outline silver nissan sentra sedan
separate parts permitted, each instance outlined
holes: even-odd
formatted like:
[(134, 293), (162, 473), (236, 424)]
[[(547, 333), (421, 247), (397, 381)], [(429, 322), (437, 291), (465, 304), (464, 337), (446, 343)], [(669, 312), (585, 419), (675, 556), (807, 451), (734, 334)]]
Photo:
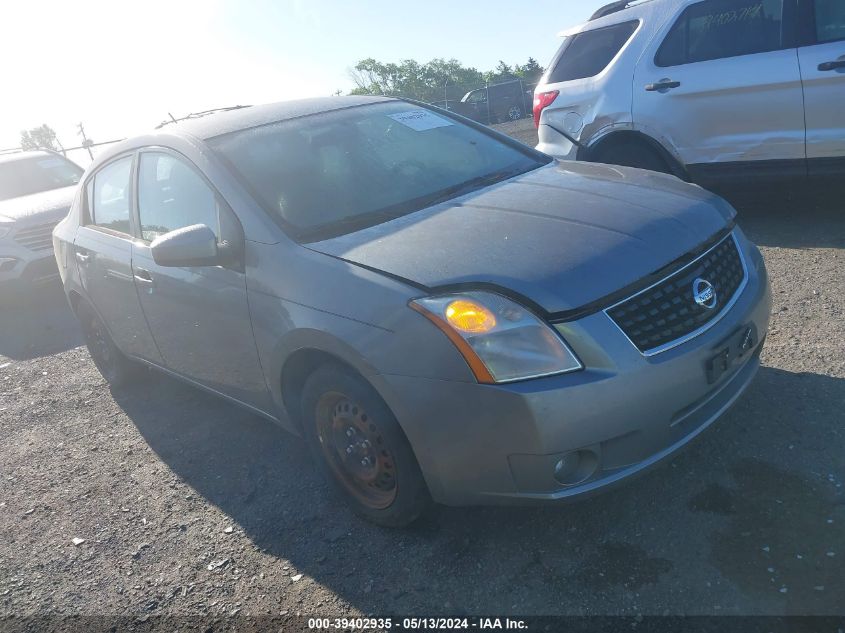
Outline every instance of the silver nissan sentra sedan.
[(422, 104), (381, 97), (339, 97), (239, 108), (174, 123), (153, 134), (127, 141), (99, 157), (86, 171), (68, 217), (54, 231), (55, 254), (70, 303), (80, 320), (93, 360), (112, 386), (130, 381), (136, 368), (149, 365), (232, 400), (304, 437), (321, 468), (358, 513), (381, 525), (406, 525), (433, 502), (454, 505), (564, 501), (605, 488), (668, 457), (712, 424), (744, 391), (757, 371), (770, 313), (770, 294), (762, 257), (736, 224), (734, 210), (718, 196), (669, 176), (636, 169), (558, 161), (470, 121)]

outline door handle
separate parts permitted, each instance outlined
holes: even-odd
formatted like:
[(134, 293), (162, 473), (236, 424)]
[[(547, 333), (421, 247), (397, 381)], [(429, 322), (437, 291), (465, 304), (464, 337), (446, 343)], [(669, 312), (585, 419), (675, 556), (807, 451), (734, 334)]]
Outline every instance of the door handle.
[(655, 83), (648, 84), (645, 86), (645, 90), (650, 92), (657, 91), (668, 90), (680, 87), (681, 82), (677, 81), (666, 80), (662, 80), (662, 81)]
[(845, 59), (840, 59), (840, 60), (825, 62), (818, 65), (818, 71), (830, 71), (845, 68)]
[(152, 275), (148, 270), (140, 268), (134, 268), (134, 277), (136, 280), (146, 284), (153, 284), (153, 279)]
[(78, 262), (84, 264), (88, 263), (90, 259), (90, 254), (88, 254), (81, 252), (77, 251), (76, 253), (75, 251), (75, 256)]

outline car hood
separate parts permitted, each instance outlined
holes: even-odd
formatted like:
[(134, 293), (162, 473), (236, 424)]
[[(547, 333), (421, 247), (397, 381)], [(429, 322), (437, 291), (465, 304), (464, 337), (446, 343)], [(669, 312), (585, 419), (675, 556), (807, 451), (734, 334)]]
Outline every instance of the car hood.
[(71, 186), (0, 201), (0, 221), (26, 222), (31, 221), (37, 222), (43, 220), (59, 219), (67, 214), (76, 191), (76, 186)]
[(542, 168), (418, 212), (356, 232), (307, 245), (311, 249), (406, 280), (430, 290), (457, 285), (494, 285), (524, 296), (550, 313), (573, 311), (639, 281), (701, 245), (729, 224), (736, 212), (719, 197), (673, 177), (641, 170), (594, 164), (556, 161)]

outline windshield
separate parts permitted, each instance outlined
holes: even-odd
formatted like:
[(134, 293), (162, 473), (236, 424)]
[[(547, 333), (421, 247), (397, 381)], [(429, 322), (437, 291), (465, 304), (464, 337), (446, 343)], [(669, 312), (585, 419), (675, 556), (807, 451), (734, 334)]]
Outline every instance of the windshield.
[(295, 239), (307, 242), (343, 234), (395, 218), (537, 167), (551, 160), (527, 148), (522, 150), (437, 111), (401, 101), (350, 108), (266, 125), (221, 136), (209, 141), (240, 175), (258, 199), (279, 218)]
[(60, 156), (50, 155), (41, 155), (0, 162), (0, 200), (5, 200), (78, 184), (83, 172), (81, 168)]

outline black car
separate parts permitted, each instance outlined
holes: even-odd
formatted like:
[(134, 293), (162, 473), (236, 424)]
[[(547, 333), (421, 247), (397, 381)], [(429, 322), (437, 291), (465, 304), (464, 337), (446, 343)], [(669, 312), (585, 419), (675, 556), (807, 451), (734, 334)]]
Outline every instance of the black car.
[(445, 104), (447, 109), (482, 123), (491, 124), (521, 119), (531, 113), (532, 93), (532, 88), (520, 80), (516, 80), (478, 88), (466, 93), (460, 101), (450, 101)]

